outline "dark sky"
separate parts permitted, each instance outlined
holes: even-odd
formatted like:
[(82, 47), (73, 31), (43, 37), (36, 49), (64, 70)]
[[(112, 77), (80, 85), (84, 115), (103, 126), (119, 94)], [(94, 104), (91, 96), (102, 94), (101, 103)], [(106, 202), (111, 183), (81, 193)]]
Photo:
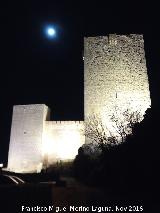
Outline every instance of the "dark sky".
[[(44, 103), (50, 107), (52, 111), (52, 119), (59, 120), (83, 120), (83, 62), (82, 58), (83, 52), (83, 37), (87, 36), (106, 35), (110, 33), (144, 33), (145, 47), (152, 100), (153, 104), (158, 105), (158, 95), (159, 65), (160, 45), (158, 27), (159, 29), (158, 18), (159, 15), (156, 9), (156, 5), (144, 4), (135, 1), (127, 5), (115, 2), (103, 4), (101, 0), (91, 4), (80, 1), (65, 1), (34, 0), (30, 1), (17, 1), (6, 3), (0, 7), (1, 20), (0, 39), (0, 49), (1, 55), (0, 62), (0, 95), (1, 99), (0, 112), (0, 127), (1, 131), (0, 148), (0, 161), (6, 160), (8, 149), (12, 111), (13, 104), (29, 104)], [(51, 41), (44, 36), (43, 29), (48, 22), (57, 25), (58, 35), (57, 39)]]

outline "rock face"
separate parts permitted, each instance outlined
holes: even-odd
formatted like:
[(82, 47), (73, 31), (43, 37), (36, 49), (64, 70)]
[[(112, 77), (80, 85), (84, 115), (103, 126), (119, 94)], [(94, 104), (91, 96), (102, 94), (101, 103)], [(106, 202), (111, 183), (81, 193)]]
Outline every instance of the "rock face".
[(92, 37), (84, 38), (84, 105), (85, 119), (93, 114), (97, 114), (101, 117), (104, 122), (108, 123), (116, 108), (120, 114), (128, 109), (131, 111), (139, 111), (143, 116), (147, 108), (149, 108), (151, 104), (147, 72), (144, 48), (143, 36), (134, 34), (126, 35), (121, 35), (111, 34), (108, 36)]

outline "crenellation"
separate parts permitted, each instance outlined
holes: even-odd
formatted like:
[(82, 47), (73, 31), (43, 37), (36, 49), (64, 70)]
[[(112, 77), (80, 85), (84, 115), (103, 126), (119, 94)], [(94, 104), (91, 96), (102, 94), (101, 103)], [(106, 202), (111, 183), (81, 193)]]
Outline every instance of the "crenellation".
[(81, 124), (85, 123), (83, 122), (85, 121), (45, 121), (46, 125), (48, 123), (55, 125), (53, 124), (63, 124), (61, 125), (66, 124), (66, 125), (69, 124), (78, 124), (76, 125)]

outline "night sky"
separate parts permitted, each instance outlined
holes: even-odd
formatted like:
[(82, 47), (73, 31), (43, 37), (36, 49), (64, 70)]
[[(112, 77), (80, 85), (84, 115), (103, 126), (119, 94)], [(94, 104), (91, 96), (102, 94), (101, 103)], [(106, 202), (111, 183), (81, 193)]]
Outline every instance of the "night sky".
[[(6, 162), (7, 158), (12, 112), (12, 106), (18, 104), (33, 104), (44, 103), (50, 107), (52, 112), (51, 119), (58, 120), (83, 120), (83, 62), (82, 58), (83, 54), (83, 40), (84, 36), (108, 35), (110, 33), (125, 34), (136, 33), (140, 33), (144, 34), (147, 65), (149, 77), (152, 102), (153, 106), (158, 106), (159, 102), (159, 95), (160, 91), (158, 87), (160, 64), (159, 60), (160, 50), (159, 28), (158, 17), (159, 15), (156, 9), (156, 5), (148, 5), (134, 1), (134, 5), (127, 5), (120, 3), (110, 3), (102, 4), (103, 1), (96, 1), (97, 3), (88, 4), (81, 1), (65, 1), (34, 0), (30, 1), (25, 1), (6, 3), (0, 7), (1, 24), (0, 43), (1, 60), (0, 67), (0, 95), (1, 99), (0, 112), (0, 127), (1, 131), (0, 148), (0, 162)], [(53, 40), (48, 40), (44, 33), (44, 29), (47, 24), (55, 24), (57, 31), (57, 37)]]

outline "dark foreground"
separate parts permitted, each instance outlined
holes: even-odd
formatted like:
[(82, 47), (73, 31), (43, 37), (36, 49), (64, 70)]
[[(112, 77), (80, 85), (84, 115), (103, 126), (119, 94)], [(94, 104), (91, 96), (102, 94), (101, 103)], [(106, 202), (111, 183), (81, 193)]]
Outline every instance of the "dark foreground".
[(114, 212), (145, 212), (150, 213), (159, 212), (159, 201), (154, 194), (148, 192), (142, 193), (137, 192), (132, 193), (124, 194), (117, 192), (108, 191), (105, 189), (87, 187), (74, 181), (74, 179), (66, 179), (67, 183), (67, 186), (58, 186), (52, 183), (34, 184), (27, 184), (15, 186), (0, 186), (0, 213), (10, 213), (33, 212)]

